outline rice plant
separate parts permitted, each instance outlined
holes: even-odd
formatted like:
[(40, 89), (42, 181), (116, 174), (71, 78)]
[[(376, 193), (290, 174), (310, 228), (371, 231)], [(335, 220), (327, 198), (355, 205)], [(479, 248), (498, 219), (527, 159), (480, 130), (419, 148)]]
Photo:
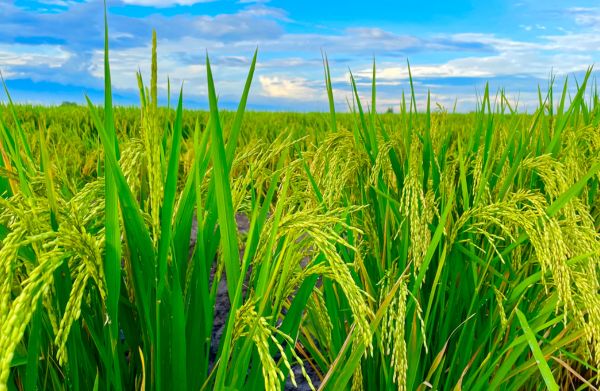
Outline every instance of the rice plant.
[(118, 108), (112, 102), (107, 23), (105, 19), (105, 100), (103, 106), (42, 108), (8, 103), (0, 107), (0, 390), (93, 389), (271, 390), (301, 388), (326, 390), (433, 389), (598, 389), (600, 378), (600, 100), (590, 89), (591, 68), (572, 97), (567, 95), (567, 80), (557, 101), (551, 86), (534, 113), (524, 114), (510, 104), (502, 90), (495, 96), (486, 88), (475, 112), (461, 115), (433, 108), (428, 97), (425, 112), (418, 112), (413, 85), (400, 102), (400, 114), (378, 115), (376, 71), (374, 65), (370, 103), (362, 100), (353, 77), (349, 85), (355, 99), (349, 113), (336, 113), (328, 59), (323, 60), (329, 114), (245, 113), (258, 54), (254, 55), (237, 111), (220, 111), (208, 55), (206, 61), (209, 112), (185, 111), (182, 87), (175, 108), (158, 107), (156, 35), (152, 39), (152, 64), (149, 86), (138, 73), (140, 108)]

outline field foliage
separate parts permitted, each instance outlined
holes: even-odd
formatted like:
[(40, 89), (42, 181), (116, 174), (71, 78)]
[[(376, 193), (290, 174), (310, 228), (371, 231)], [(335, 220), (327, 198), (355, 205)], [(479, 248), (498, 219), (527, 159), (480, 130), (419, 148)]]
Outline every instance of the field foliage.
[[(369, 98), (361, 98), (352, 79), (350, 113), (336, 113), (328, 63), (324, 59), (324, 93), (329, 97), (330, 113), (245, 113), (256, 62), (255, 55), (237, 111), (221, 112), (208, 58), (206, 62), (210, 112), (184, 111), (182, 92), (172, 107), (158, 107), (156, 41), (154, 36), (150, 83), (138, 75), (140, 102), (138, 109), (112, 106), (108, 45), (105, 51), (105, 101), (103, 106), (42, 108), (5, 103), (0, 112), (0, 390), (71, 389), (276, 390), (295, 382), (310, 388), (372, 390), (596, 389), (600, 362), (600, 99), (591, 87), (590, 70), (583, 80), (571, 80), (577, 93), (567, 94), (568, 84), (551, 83), (534, 113), (522, 114), (503, 95), (485, 89), (475, 113), (452, 114), (428, 102), (419, 114), (411, 83), (399, 99), (398, 114), (377, 114), (376, 66)], [(219, 339), (212, 338), (219, 290), (224, 288), (230, 308)], [(237, 229), (240, 215), (249, 219), (247, 233)]]

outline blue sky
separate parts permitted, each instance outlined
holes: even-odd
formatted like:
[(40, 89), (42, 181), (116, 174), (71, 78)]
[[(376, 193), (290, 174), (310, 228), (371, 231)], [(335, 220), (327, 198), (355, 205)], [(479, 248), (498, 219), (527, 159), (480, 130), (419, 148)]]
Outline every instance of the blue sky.
[[(354, 73), (360, 88), (368, 96), (372, 59), (376, 59), (380, 110), (398, 106), (402, 91), (408, 88), (407, 58), (411, 64), (418, 100), (424, 104), (427, 91), (431, 91), (433, 100), (448, 108), (456, 101), (461, 111), (471, 110), (487, 80), (493, 89), (505, 88), (522, 109), (534, 109), (538, 85), (545, 87), (552, 72), (559, 77), (569, 74), (579, 77), (586, 68), (600, 59), (600, 8), (595, 1), (474, 1), (431, 0), (418, 1), (236, 0), (108, 0), (112, 75), (116, 103), (138, 104), (136, 72), (139, 68), (148, 80), (151, 32), (154, 27), (158, 35), (159, 81), (162, 98), (166, 103), (167, 77), (175, 87), (183, 83), (187, 107), (206, 107), (206, 92), (204, 54), (209, 51), (222, 106), (234, 107), (239, 97), (254, 49), (259, 48), (259, 60), (249, 103), (252, 109), (306, 111), (327, 109), (320, 51), (325, 51), (330, 59), (336, 104), (343, 111), (349, 96), (349, 68)], [(57, 105), (64, 101), (83, 102), (85, 94), (98, 101), (102, 100), (103, 72), (103, 0), (0, 0), (0, 67), (14, 101)]]

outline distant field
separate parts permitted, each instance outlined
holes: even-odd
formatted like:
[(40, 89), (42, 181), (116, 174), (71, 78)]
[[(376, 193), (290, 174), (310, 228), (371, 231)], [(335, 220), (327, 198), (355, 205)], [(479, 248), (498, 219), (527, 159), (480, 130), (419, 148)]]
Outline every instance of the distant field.
[(244, 113), (254, 67), (253, 63), (238, 111), (219, 112), (215, 86), (208, 66), (209, 112), (183, 111), (184, 99), (170, 109), (157, 107), (156, 51), (150, 86), (140, 85), (141, 108), (112, 107), (108, 78), (104, 107), (36, 107), (7, 104), (0, 109), (0, 391), (46, 389), (180, 389), (255, 390), (300, 389), (429, 390), (595, 389), (600, 383), (600, 99), (582, 79), (577, 94), (568, 97), (550, 90), (540, 95), (540, 109), (527, 115), (514, 112), (503, 95), (485, 90), (476, 113), (451, 114), (430, 104), (419, 114), (409, 89), (392, 114), (375, 114), (377, 92), (375, 79), (369, 98), (360, 100), (357, 91), (351, 113), (335, 113), (327, 63), (324, 68), (330, 113)]

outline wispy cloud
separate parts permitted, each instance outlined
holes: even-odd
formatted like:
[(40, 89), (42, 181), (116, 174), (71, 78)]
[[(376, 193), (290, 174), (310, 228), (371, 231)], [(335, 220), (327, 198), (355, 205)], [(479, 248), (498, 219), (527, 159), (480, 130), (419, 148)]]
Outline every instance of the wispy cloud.
[(170, 7), (178, 5), (187, 6), (202, 3), (216, 1), (218, 0), (122, 0), (125, 4), (145, 6), (162, 8), (165, 7)]
[(568, 12), (574, 15), (575, 21), (578, 24), (584, 26), (591, 27), (596, 29), (600, 28), (600, 8), (590, 7), (573, 7), (568, 9)]

